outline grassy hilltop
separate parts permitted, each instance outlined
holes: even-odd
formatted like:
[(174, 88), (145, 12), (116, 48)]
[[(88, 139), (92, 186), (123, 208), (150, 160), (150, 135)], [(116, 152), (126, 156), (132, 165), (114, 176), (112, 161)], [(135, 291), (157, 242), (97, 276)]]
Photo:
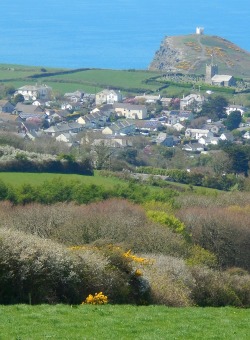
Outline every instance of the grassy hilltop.
[(212, 59), (215, 64), (218, 64), (220, 74), (228, 74), (243, 78), (250, 78), (250, 53), (242, 49), (233, 43), (223, 38), (216, 36), (191, 34), (189, 35), (165, 37), (161, 44), (159, 49), (155, 54), (155, 56), (149, 68), (151, 70), (171, 70), (176, 72), (198, 74), (204, 74), (206, 65), (211, 63)]

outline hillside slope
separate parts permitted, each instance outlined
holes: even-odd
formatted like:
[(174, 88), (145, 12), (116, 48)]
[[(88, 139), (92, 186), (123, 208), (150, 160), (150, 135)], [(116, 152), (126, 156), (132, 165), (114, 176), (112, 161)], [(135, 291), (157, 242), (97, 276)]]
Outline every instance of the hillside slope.
[(228, 74), (244, 78), (250, 78), (250, 53), (242, 49), (226, 39), (216, 36), (189, 34), (191, 35), (165, 37), (161, 44), (159, 49), (155, 54), (153, 60), (149, 66), (149, 70), (161, 70), (171, 72), (177, 72), (193, 74), (205, 74), (205, 67), (212, 62), (219, 65), (219, 74)]

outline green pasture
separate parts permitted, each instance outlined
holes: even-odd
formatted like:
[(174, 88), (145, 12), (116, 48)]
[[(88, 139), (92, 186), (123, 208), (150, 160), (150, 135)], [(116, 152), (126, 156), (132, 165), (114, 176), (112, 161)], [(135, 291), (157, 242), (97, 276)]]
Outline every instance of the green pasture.
[[(123, 70), (101, 69), (88, 69), (84, 71), (80, 71), (69, 73), (64, 74), (65, 69), (46, 68), (47, 72), (42, 72), (40, 67), (9, 65), (0, 64), (0, 82), (6, 85), (11, 85), (17, 88), (28, 84), (32, 85), (39, 84), (46, 84), (52, 87), (54, 93), (64, 94), (66, 92), (72, 92), (79, 90), (89, 93), (96, 93), (105, 88), (116, 88), (121, 90), (123, 94), (136, 94), (149, 91), (154, 93), (158, 92), (160, 88), (165, 85), (160, 72), (149, 71), (145, 70)], [(170, 83), (168, 87), (163, 89), (161, 92), (163, 96), (172, 97), (187, 95), (192, 89), (192, 83), (188, 87), (181, 84)], [(224, 91), (220, 91), (220, 88), (215, 88), (216, 94), (221, 94), (224, 96), (231, 96), (231, 94), (224, 93)], [(42, 77), (34, 78), (28, 78), (37, 74), (42, 74)], [(147, 80), (159, 76), (159, 78), (151, 82), (147, 83)], [(50, 72), (61, 72), (61, 74), (53, 75), (49, 75)], [(247, 96), (242, 94), (241, 96)]]
[[(88, 176), (72, 174), (39, 173), (10, 172), (0, 172), (0, 180), (7, 184), (10, 184), (14, 187), (19, 187), (24, 184), (36, 185), (40, 185), (47, 181), (52, 181), (59, 178), (65, 181), (71, 181), (76, 180), (82, 183), (89, 184), (100, 185), (107, 189), (112, 189), (116, 184), (122, 185), (127, 183), (126, 181), (118, 178), (112, 177), (104, 177), (99, 174), (99, 171), (95, 171), (93, 176)], [(221, 191), (216, 189), (194, 186), (191, 187), (187, 184), (168, 182), (167, 188), (175, 190), (183, 195), (196, 194), (217, 196)], [(158, 192), (162, 190), (160, 187), (154, 186), (149, 185), (150, 189), (154, 191)]]
[(81, 71), (70, 74), (65, 74), (48, 77), (51, 81), (54, 79), (59, 80), (63, 80), (75, 82), (84, 82), (90, 84), (94, 84), (104, 86), (110, 85), (111, 86), (124, 87), (131, 88), (144, 87), (150, 89), (155, 88), (150, 85), (143, 84), (143, 81), (147, 80), (147, 79), (157, 75), (157, 72), (141, 71), (114, 70), (104, 69), (93, 69), (91, 70)]
[[(42, 67), (25, 66), (23, 65), (0, 64), (0, 81), (11, 79), (18, 79), (27, 78), (25, 77), (31, 76), (35, 74), (46, 74), (40, 70)], [(48, 68), (46, 68), (47, 72), (58, 72), (62, 71), (62, 69)]]
[(102, 185), (106, 188), (112, 188), (116, 184), (124, 182), (120, 179), (114, 178), (108, 178), (99, 176), (97, 171), (94, 176), (87, 176), (71, 174), (65, 174), (43, 173), (26, 173), (4, 172), (0, 172), (0, 179), (5, 183), (13, 185), (15, 188), (23, 184), (40, 185), (46, 181), (54, 181), (52, 180), (60, 178), (66, 181), (70, 181), (75, 180), (79, 181), (81, 183), (89, 184)]
[[(95, 93), (105, 88), (110, 87), (119, 88), (123, 91), (134, 89), (139, 89), (145, 91), (157, 91), (161, 84), (146, 84), (146, 80), (159, 74), (157, 72), (129, 70), (94, 69), (51, 76), (45, 72), (41, 72), (41, 68), (37, 67), (21, 67), (13, 65), (0, 65), (0, 81), (10, 84), (17, 88), (26, 84), (45, 83), (53, 88), (53, 90), (63, 94), (63, 93), (77, 90), (82, 90), (89, 93)], [(26, 78), (36, 74), (43, 74), (44, 77), (32, 79)], [(62, 72), (66, 70), (58, 69), (47, 69), (48, 72)]]
[(238, 339), (249, 339), (250, 329), (249, 316), (250, 318), (250, 311), (245, 309), (223, 308), (170, 308), (162, 306), (145, 306), (111, 305), (98, 306), (90, 305), (73, 306), (59, 305), (50, 306), (48, 305), (30, 306), (26, 305), (0, 306), (0, 340), (7, 340), (17, 339), (21, 340), (54, 339), (97, 339), (122, 339), (126, 340), (133, 339), (148, 339), (152, 340), (169, 339), (225, 339), (229, 340)]

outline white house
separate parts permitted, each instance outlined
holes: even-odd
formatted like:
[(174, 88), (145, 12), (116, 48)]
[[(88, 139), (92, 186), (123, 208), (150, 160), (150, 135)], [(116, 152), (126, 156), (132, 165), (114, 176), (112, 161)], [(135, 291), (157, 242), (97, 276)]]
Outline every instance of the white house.
[(179, 131), (179, 132), (185, 128), (185, 126), (180, 123), (175, 123), (177, 124), (172, 125), (172, 129), (173, 128), (178, 131)]
[(146, 103), (155, 103), (162, 98), (161, 97), (160, 95), (148, 95), (144, 94), (143, 96), (135, 96), (135, 100), (138, 101), (142, 101)]
[(187, 96), (182, 98), (180, 101), (180, 110), (184, 110), (188, 109), (191, 105), (193, 105), (198, 108), (200, 108), (205, 99), (203, 95), (202, 97), (200, 94), (191, 94)]
[(104, 104), (113, 104), (122, 100), (122, 96), (120, 92), (121, 91), (109, 90), (106, 89), (96, 94), (95, 98), (95, 102), (97, 106)]
[(206, 129), (192, 129), (188, 128), (187, 130), (186, 128), (185, 135), (187, 137), (192, 138), (197, 140), (202, 137), (214, 137), (213, 133), (210, 130)]
[(57, 141), (64, 142), (69, 144), (72, 145), (72, 144), (75, 140), (76, 133), (63, 133), (59, 134), (56, 138)]
[(228, 133), (224, 132), (226, 133), (222, 133), (219, 138), (224, 141), (233, 141), (234, 139), (233, 135), (231, 133), (227, 132)]
[(250, 139), (250, 131), (249, 131), (245, 132), (245, 134), (243, 136), (244, 139)]
[(204, 151), (204, 146), (202, 144), (198, 143), (193, 143), (195, 144), (185, 144), (182, 148), (182, 150), (190, 152), (200, 152)]
[(23, 95), (25, 100), (29, 101), (30, 100), (34, 101), (38, 99), (48, 100), (51, 99), (52, 88), (46, 85), (26, 85), (22, 87), (21, 87), (16, 91), (15, 95), (19, 94)]
[(240, 105), (231, 105), (227, 107), (226, 110), (227, 115), (228, 115), (232, 112), (237, 111), (241, 112), (242, 117), (246, 111), (246, 108)]
[(204, 145), (218, 145), (220, 139), (218, 138), (220, 137), (201, 137), (198, 139), (198, 143)]

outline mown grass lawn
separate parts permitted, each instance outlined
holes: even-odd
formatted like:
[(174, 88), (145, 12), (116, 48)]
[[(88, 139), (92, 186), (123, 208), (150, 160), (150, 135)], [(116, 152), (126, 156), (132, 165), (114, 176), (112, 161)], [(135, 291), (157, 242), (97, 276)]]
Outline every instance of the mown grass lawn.
[(146, 339), (154, 340), (165, 339), (235, 339), (240, 340), (249, 339), (250, 329), (249, 316), (250, 318), (250, 311), (245, 309), (225, 308), (170, 308), (162, 306), (145, 306), (141, 307), (124, 305), (120, 306), (107, 305), (103, 306), (95, 306), (87, 305), (74, 307), (62, 305), (49, 306), (49, 305), (32, 306), (22, 305), (14, 305), (12, 306), (0, 306), (0, 340), (6, 340), (17, 339), (21, 340), (52, 339)]

